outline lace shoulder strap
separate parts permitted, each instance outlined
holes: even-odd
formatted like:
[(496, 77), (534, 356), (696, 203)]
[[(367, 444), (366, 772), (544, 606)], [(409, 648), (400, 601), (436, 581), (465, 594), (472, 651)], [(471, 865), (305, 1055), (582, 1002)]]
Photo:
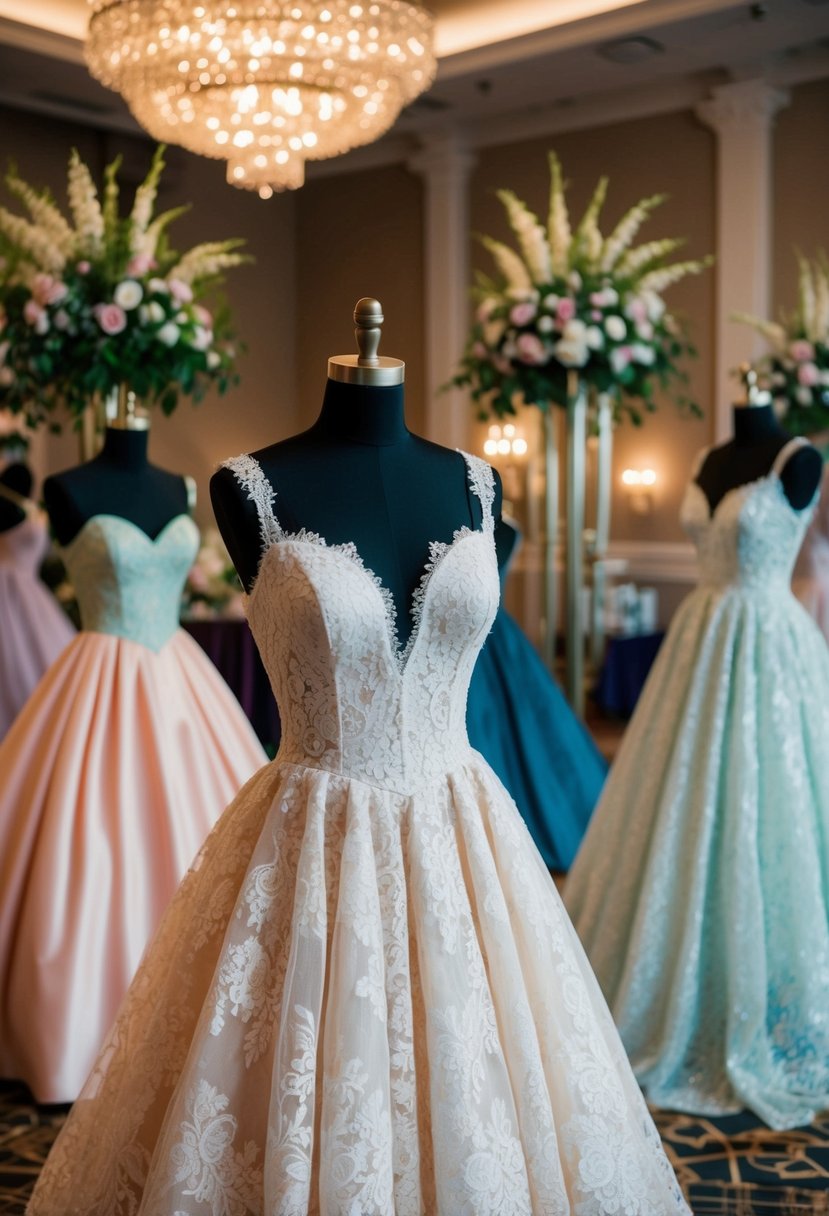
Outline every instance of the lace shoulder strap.
[(796, 436), (785, 443), (778, 453), (774, 461), (770, 471), (770, 476), (780, 477), (785, 466), (792, 455), (801, 448), (809, 445), (808, 440), (801, 436)]
[(250, 454), (243, 454), (224, 461), (221, 467), (229, 469), (256, 508), (263, 550), (283, 538), (283, 531), (272, 508), (277, 494), (266, 477), (260, 463)]
[(482, 505), (482, 530), (486, 532), (492, 532), (494, 528), (493, 506), (495, 498), (495, 484), (493, 468), (481, 458), (458, 449), (466, 463), (470, 487)]

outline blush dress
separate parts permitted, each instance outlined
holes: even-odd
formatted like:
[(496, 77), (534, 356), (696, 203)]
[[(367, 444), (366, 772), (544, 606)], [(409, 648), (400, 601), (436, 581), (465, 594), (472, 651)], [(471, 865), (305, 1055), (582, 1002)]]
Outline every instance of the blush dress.
[(450, 544), (434, 544), (414, 603), (415, 632), (402, 651), (395, 640), (392, 598), (350, 545), (329, 545), (317, 534), (284, 532), (273, 511), (274, 493), (253, 457), (229, 462), (260, 513), (263, 555), (246, 611), (283, 713), (279, 755), (245, 786), (221, 818), (166, 914), (86, 1086), (53, 1148), (30, 1202), (29, 1216), (592, 1216), (688, 1213), (600, 992), (548, 874), (511, 799), (466, 737), (465, 702), (472, 667), (497, 610), (499, 585), (493, 537), (491, 469), (473, 456), (463, 458), (481, 507), (480, 527), (461, 527)]
[(154, 540), (124, 518), (100, 514), (89, 520), (63, 553), (79, 601), (83, 627), (43, 677), (0, 747), (0, 1076), (25, 1080), (38, 1102), (68, 1102), (77, 1097), (161, 915), (227, 801), (266, 759), (237, 702), (198, 646), (177, 626), (181, 588), (198, 546), (198, 531), (189, 516), (176, 516)]
[(700, 583), (675, 613), (565, 887), (565, 903), (595, 969), (640, 1082), (653, 1104), (715, 1117), (748, 1108), (775, 1129), (806, 1124), (829, 1106), (829, 650), (813, 621), (791, 593), (789, 577), (813, 510), (795, 511), (785, 496), (779, 474), (801, 439), (784, 446), (768, 476), (731, 490), (712, 512), (699, 484), (688, 484), (681, 518), (699, 553)]
[(45, 671), (53, 663), (75, 635), (75, 629), (57, 601), (38, 577), (38, 571), (48, 547), (48, 533), (45, 520), (33, 506), (26, 507), (26, 518), (17, 525), (0, 533), (0, 741), (4, 737)]

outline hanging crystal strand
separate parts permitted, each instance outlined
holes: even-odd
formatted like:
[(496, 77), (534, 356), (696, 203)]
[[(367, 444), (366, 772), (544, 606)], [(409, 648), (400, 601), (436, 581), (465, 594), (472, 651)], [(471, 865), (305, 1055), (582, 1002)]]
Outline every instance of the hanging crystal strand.
[(566, 521), (567, 533), (566, 556), (566, 689), (569, 702), (577, 715), (584, 716), (584, 672), (583, 563), (586, 426), (587, 401), (585, 387), (575, 370), (568, 372), (567, 387)]
[(597, 435), (596, 506), (595, 536), (593, 554), (591, 611), (591, 644), (590, 657), (592, 670), (596, 673), (604, 657), (607, 584), (606, 564), (610, 525), (613, 430), (613, 402), (610, 392), (597, 392), (595, 403)]

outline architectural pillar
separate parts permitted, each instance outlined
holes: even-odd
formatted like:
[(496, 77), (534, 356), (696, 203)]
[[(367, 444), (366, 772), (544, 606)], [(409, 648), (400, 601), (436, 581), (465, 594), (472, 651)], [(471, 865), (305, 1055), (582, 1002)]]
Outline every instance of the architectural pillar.
[(459, 390), (439, 391), (456, 371), (468, 334), (470, 320), (469, 289), (469, 177), (475, 158), (455, 133), (424, 136), (421, 149), (408, 162), (409, 169), (423, 177), (425, 185), (424, 211), (425, 323), (426, 357), (425, 380), (427, 396), (425, 412), (427, 437), (448, 446), (466, 448), (473, 415), (467, 394)]
[(695, 110), (700, 119), (717, 133), (717, 209), (716, 314), (715, 443), (731, 435), (730, 406), (740, 389), (732, 372), (742, 363), (761, 352), (761, 340), (748, 327), (730, 320), (731, 313), (742, 312), (768, 318), (771, 306), (772, 198), (772, 133), (775, 114), (789, 102), (788, 94), (759, 79), (730, 83), (713, 90), (711, 98), (700, 103)]

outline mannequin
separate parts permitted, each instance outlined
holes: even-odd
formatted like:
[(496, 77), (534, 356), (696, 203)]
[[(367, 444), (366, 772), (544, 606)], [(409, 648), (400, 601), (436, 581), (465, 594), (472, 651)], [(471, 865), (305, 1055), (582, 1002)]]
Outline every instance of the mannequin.
[(193, 484), (180, 475), (170, 473), (150, 464), (147, 457), (149, 417), (135, 413), (134, 395), (123, 389), (119, 395), (117, 418), (106, 427), (102, 451), (90, 461), (48, 478), (44, 484), (44, 499), (54, 532), (61, 546), (69, 544), (91, 518), (97, 515), (114, 515), (129, 520), (154, 540), (174, 517), (188, 513), (193, 507)]
[[(746, 386), (746, 400), (733, 408), (734, 439), (709, 451), (695, 479), (707, 497), (712, 514), (727, 493), (734, 489), (765, 477), (771, 468), (777, 455), (790, 438), (775, 416), (769, 394), (758, 388), (755, 373), (748, 367), (741, 369)], [(819, 452), (811, 446), (803, 446), (789, 457), (781, 471), (781, 482), (786, 498), (795, 510), (802, 510), (811, 503), (820, 481), (822, 464)]]
[(0, 474), (0, 533), (7, 531), (23, 522), (26, 517), (26, 508), (30, 499), (33, 483), (32, 473), (24, 462), (15, 462), (5, 467)]
[[(404, 414), (404, 363), (377, 356), (383, 313), (377, 300), (361, 299), (354, 312), (359, 355), (330, 358), (321, 415), (307, 431), (253, 453), (277, 495), (273, 506), (282, 527), (289, 532), (305, 529), (320, 535), (330, 544), (353, 541), (363, 561), (394, 597), (399, 642), (404, 645), (412, 631), (411, 602), (429, 556), (430, 541), (450, 542), (459, 527), (479, 528), (482, 508), (470, 489), (462, 455), (416, 436), (407, 429)], [(211, 479), (211, 497), (216, 518), (231, 557), (247, 592), (254, 583), (261, 555), (256, 509), (230, 470), (223, 467)], [(495, 518), (500, 517), (501, 487), (496, 474)]]

